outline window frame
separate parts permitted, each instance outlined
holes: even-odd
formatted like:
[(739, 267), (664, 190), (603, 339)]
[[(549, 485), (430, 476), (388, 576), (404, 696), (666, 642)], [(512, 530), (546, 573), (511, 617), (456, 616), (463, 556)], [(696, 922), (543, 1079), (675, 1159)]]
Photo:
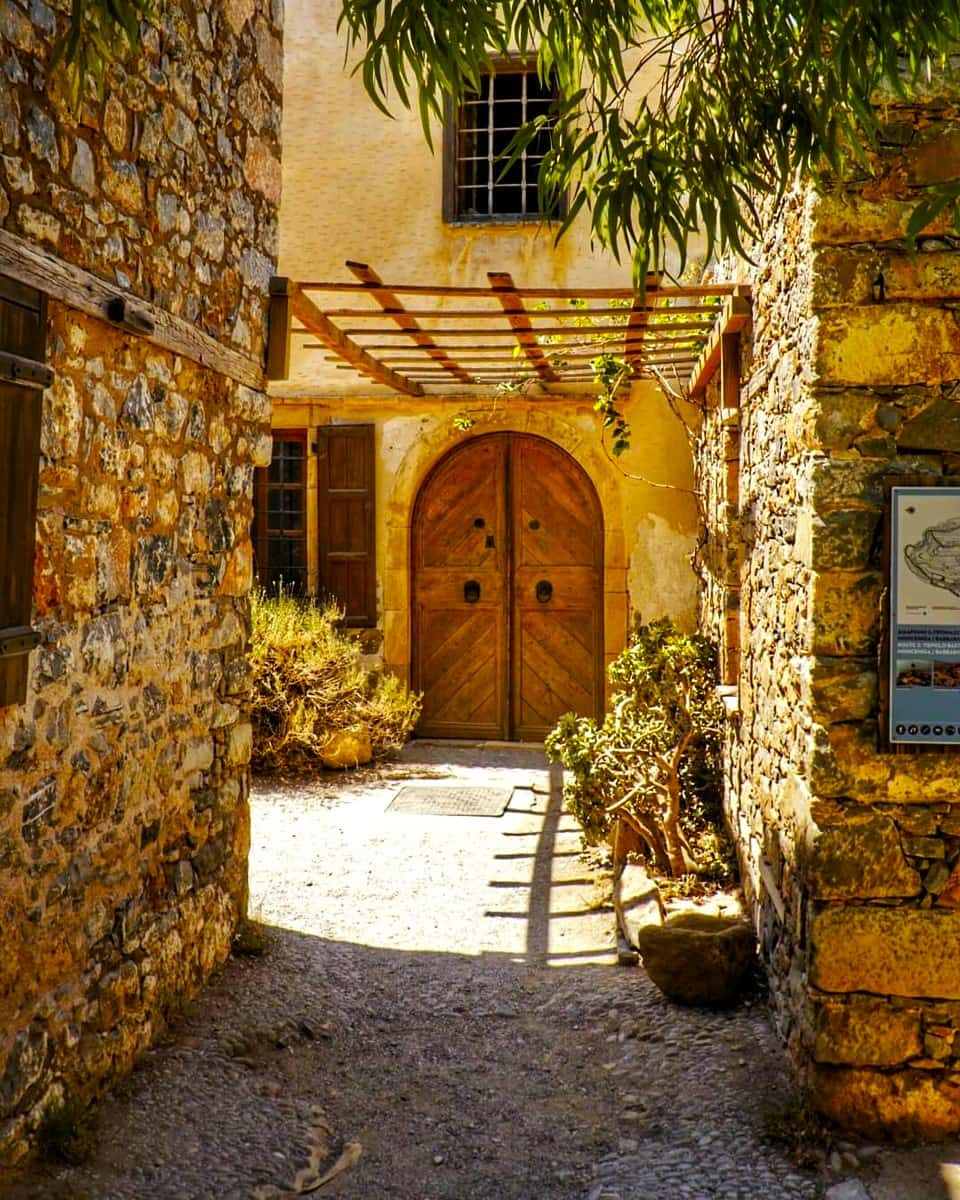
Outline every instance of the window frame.
[(34, 578), (43, 402), (43, 390), (53, 382), (54, 374), (46, 364), (48, 324), (47, 294), (0, 274), (0, 478), (0, 709), (27, 702), (30, 652), (40, 643), (41, 635), (34, 627)]
[[(269, 546), (272, 539), (299, 540), (303, 548), (301, 572), (303, 577), (291, 594), (307, 596), (309, 591), (308, 469), (310, 448), (307, 428), (292, 429), (274, 428), (272, 434), (275, 446), (278, 441), (297, 442), (303, 446), (301, 481), (297, 484), (274, 483), (269, 480), (269, 467), (257, 468), (255, 483), (254, 520), (254, 537), (255, 573), (259, 586), (268, 592), (272, 591), (270, 576)], [(271, 491), (299, 491), (302, 497), (300, 530), (296, 533), (271, 531), (269, 524), (269, 498)]]
[[(499, 213), (465, 214), (459, 212), (458, 144), (461, 127), (461, 109), (449, 97), (445, 100), (443, 127), (443, 197), (442, 212), (444, 223), (452, 226), (526, 225), (559, 224), (566, 216), (568, 199), (564, 196), (557, 212), (549, 216), (539, 211), (526, 214), (503, 214)], [(518, 56), (491, 59), (489, 69), (480, 78), (485, 81), (492, 76), (519, 75), (537, 76), (536, 59)]]

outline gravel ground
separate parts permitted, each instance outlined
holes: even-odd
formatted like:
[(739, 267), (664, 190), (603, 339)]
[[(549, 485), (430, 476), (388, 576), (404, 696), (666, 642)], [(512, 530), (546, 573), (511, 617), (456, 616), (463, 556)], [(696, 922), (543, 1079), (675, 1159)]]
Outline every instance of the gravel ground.
[[(270, 928), (266, 955), (233, 959), (128, 1081), (101, 1105), (96, 1152), (84, 1167), (38, 1167), (0, 1193), (12, 1200), (262, 1200), (316, 1193), (354, 1200), (933, 1200), (950, 1196), (948, 1162), (960, 1163), (960, 1146), (902, 1152), (841, 1142), (818, 1169), (800, 1168), (768, 1135), (792, 1104), (784, 1059), (761, 997), (723, 1014), (672, 1007), (656, 992), (641, 969), (617, 968), (603, 882), (581, 858), (573, 820), (560, 812), (557, 782), (538, 751), (413, 744), (395, 764), (297, 786), (261, 781), (253, 796), (252, 912)], [(397, 789), (408, 782), (514, 787), (510, 808), (501, 818), (421, 816), (385, 811)], [(317, 1190), (327, 1168), (339, 1162), (345, 1169)]]

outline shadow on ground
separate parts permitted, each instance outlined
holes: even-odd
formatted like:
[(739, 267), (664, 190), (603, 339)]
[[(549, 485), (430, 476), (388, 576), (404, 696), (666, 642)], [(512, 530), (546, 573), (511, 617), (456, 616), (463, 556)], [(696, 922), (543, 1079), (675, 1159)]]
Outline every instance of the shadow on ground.
[[(307, 788), (270, 781), (255, 792), (251, 891), (267, 932), (263, 958), (234, 958), (127, 1082), (102, 1105), (96, 1155), (82, 1167), (38, 1167), (0, 1194), (15, 1200), (249, 1200), (259, 1188), (288, 1189), (322, 1127), (331, 1160), (346, 1141), (360, 1142), (362, 1158), (321, 1192), (350, 1200), (810, 1200), (838, 1181), (799, 1167), (770, 1137), (771, 1117), (793, 1104), (785, 1061), (761, 1001), (720, 1014), (675, 1008), (654, 991), (642, 971), (612, 967), (612, 920), (594, 875), (579, 856), (577, 833), (561, 808), (558, 776), (532, 751), (414, 746), (397, 765)], [(513, 786), (513, 800), (502, 818), (421, 817), (387, 812), (401, 779)], [(912, 1158), (899, 1151), (862, 1175), (870, 1200), (945, 1200), (939, 1165), (945, 1152), (927, 1149)], [(882, 1188), (896, 1185), (896, 1163), (910, 1190), (899, 1194)]]

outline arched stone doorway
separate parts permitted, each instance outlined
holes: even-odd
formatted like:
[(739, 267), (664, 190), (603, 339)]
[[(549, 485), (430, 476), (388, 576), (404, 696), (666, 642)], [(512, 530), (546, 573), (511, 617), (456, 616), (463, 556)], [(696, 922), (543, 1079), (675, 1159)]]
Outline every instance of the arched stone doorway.
[(412, 683), (425, 697), (419, 733), (435, 736), (541, 740), (564, 711), (598, 716), (603, 699), (603, 516), (599, 499), (587, 474), (569, 454), (548, 440), (526, 433), (500, 432), (472, 438), (451, 451), (433, 468), (419, 491), (412, 521)]

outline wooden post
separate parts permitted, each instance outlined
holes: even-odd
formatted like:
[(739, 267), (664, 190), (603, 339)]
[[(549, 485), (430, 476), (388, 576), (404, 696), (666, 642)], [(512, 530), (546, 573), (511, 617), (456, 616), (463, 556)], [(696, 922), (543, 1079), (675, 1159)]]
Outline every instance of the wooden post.
[(267, 381), (287, 380), (290, 372), (291, 320), (289, 278), (275, 276), (270, 279), (266, 371)]

